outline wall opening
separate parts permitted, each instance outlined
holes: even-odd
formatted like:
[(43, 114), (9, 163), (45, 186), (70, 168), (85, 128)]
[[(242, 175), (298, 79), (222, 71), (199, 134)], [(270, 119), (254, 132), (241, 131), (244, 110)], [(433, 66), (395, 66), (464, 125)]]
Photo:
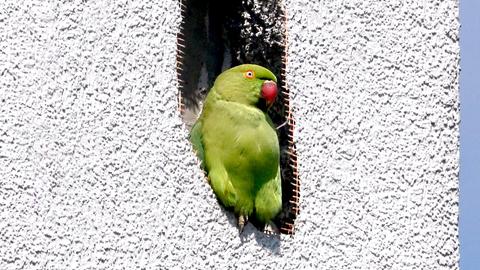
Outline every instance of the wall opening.
[(291, 111), (289, 90), (285, 80), (285, 71), (287, 63), (287, 43), (285, 10), (281, 1), (269, 0), (233, 0), (229, 1), (213, 0), (180, 0), (182, 20), (177, 38), (177, 72), (178, 78), (180, 111), (187, 128), (191, 128), (201, 110), (202, 102), (217, 76), (224, 70), (240, 64), (247, 63), (259, 64), (268, 68), (277, 76), (280, 92), (274, 105), (268, 112), (277, 127), (281, 150), (282, 193), (283, 207), (275, 222), (281, 233), (294, 235), (294, 223), (299, 211), (299, 183), (296, 149), (293, 139), (295, 124)]

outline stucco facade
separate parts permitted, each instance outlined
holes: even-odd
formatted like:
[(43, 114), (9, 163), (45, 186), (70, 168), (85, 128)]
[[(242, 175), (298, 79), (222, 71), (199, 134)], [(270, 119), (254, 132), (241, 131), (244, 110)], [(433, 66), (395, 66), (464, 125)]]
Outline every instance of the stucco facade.
[(205, 180), (187, 140), (187, 131), (178, 112), (176, 69), (176, 35), (181, 17), (177, 1), (65, 1), (55, 2), (6, 0), (0, 6), (0, 269), (161, 268), (166, 269), (458, 269), (458, 131), (459, 117), (458, 94), (459, 53), (458, 38), (458, 2), (436, 0), (414, 1), (286, 1), (289, 44), (287, 74), (297, 125), (296, 137), (301, 185), (300, 211), (294, 237), (265, 235), (249, 224), (240, 238), (233, 215), (222, 210)]

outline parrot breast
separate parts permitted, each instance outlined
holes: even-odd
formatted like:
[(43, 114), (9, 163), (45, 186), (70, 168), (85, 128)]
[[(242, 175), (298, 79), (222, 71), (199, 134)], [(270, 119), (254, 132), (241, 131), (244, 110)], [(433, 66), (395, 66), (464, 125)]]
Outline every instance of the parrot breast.
[(278, 139), (274, 129), (269, 125), (267, 121), (263, 121), (256, 126), (237, 126), (235, 132), (237, 133), (234, 137), (228, 156), (236, 158), (229, 158), (225, 165), (229, 168), (232, 173), (239, 174), (248, 174), (259, 184), (275, 177), (278, 169), (279, 157)]
[(215, 136), (205, 136), (205, 142), (207, 146), (218, 148), (215, 152), (222, 161), (228, 173), (236, 178), (252, 181), (250, 188), (269, 180), (275, 177), (278, 171), (280, 155), (278, 137), (269, 117), (264, 112), (257, 108), (229, 102), (225, 103), (218, 101), (215, 106), (215, 110), (217, 113), (205, 119), (205, 128), (212, 132), (215, 132)]

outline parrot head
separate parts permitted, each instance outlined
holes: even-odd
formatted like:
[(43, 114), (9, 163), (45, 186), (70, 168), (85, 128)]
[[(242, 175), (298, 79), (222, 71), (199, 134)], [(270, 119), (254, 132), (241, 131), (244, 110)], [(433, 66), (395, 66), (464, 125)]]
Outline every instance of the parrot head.
[(214, 86), (215, 91), (221, 96), (221, 98), (229, 101), (241, 103), (249, 105), (259, 105), (263, 99), (266, 103), (268, 109), (274, 102), (278, 93), (277, 80), (274, 74), (269, 70), (261, 66), (252, 64), (244, 64), (229, 69), (220, 74), (215, 81)]

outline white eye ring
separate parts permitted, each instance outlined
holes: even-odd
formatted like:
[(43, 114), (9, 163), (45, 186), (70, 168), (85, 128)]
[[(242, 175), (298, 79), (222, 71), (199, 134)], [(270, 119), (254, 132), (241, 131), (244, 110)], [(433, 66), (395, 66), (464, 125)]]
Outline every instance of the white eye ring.
[(248, 71), (246, 72), (245, 73), (245, 77), (250, 79), (254, 77), (254, 72), (252, 71)]

